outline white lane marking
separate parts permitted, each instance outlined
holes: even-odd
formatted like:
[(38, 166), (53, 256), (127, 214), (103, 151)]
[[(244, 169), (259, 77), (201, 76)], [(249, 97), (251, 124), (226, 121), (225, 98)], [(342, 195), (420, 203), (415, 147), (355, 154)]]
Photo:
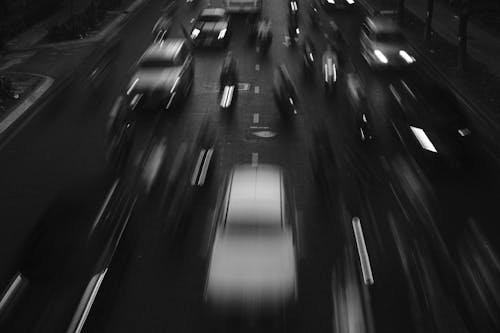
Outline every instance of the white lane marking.
[(114, 183), (107, 196), (92, 226), (91, 230), (91, 234), (92, 234), (95, 228), (101, 219), (104, 212), (104, 211), (108, 205), (109, 202), (113, 194), (114, 193), (119, 182), (119, 177)]
[(353, 217), (352, 222), (353, 228), (357, 245), (358, 253), (360, 260), (365, 285), (373, 285), (374, 281), (372, 272), (369, 258), (364, 238), (360, 220), (358, 217)]
[(205, 182), (210, 164), (214, 151), (213, 147), (212, 149), (211, 147), (207, 152), (200, 174), (200, 175), (197, 186), (203, 186)]
[(260, 87), (259, 86), (255, 86), (254, 88), (254, 92), (255, 94), (259, 94), (260, 92)]
[(254, 113), (253, 116), (253, 123), (255, 124), (259, 123), (259, 113)]
[(130, 94), (134, 88), (137, 83), (138, 83), (139, 79), (140, 78), (136, 78), (132, 84), (127, 91), (127, 93), (125, 94), (129, 95), (130, 95)]
[(238, 83), (238, 90), (241, 91), (245, 91), (249, 90), (250, 86), (250, 84), (248, 83)]
[(191, 181), (191, 185), (194, 186), (196, 185), (198, 176), (203, 160), (203, 158), (205, 155), (206, 150), (202, 148), (199, 154), (195, 168), (192, 175)]
[(94, 302), (100, 287), (105, 276), (108, 270), (108, 268), (107, 268), (102, 272), (100, 273), (95, 275), (92, 279), (92, 280), (96, 280), (95, 284), (92, 289), (90, 299), (88, 303), (86, 305), (83, 313), (74, 332), (78, 333), (82, 330), (89, 313)]
[(416, 97), (412, 90), (409, 87), (405, 81), (401, 79), (402, 80), (400, 80), (403, 85), (413, 98), (414, 99), (416, 99)]
[(257, 167), (258, 163), (258, 153), (252, 153), (252, 160), (251, 164), (253, 167)]
[(5, 293), (0, 301), (0, 312), (2, 312), (3, 308), (7, 305), (10, 299), (15, 293), (18, 289), (22, 280), (22, 276), (21, 273), (17, 273), (16, 277), (15, 278), (9, 286)]
[(255, 66), (255, 70), (258, 71), (260, 71), (260, 64), (256, 64)]
[(195, 18), (192, 18), (190, 21), (190, 23), (193, 23), (195, 20)]

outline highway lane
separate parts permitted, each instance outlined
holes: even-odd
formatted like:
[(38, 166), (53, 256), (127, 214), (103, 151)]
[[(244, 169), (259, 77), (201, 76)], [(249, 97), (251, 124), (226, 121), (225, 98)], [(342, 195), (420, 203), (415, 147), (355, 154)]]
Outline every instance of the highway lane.
[[(107, 173), (103, 144), (108, 113), (115, 98), (122, 90), (130, 76), (129, 69), (149, 44), (151, 27), (155, 24), (150, 19), (151, 15), (158, 12), (159, 2), (153, 2), (134, 18), (123, 30), (122, 36), (126, 36), (115, 58), (114, 66), (107, 75), (98, 95), (82, 89), (82, 82), (85, 82), (86, 74), (76, 78), (74, 82), (46, 105), (2, 149), (0, 156), (1, 187), (0, 196), (1, 203), (0, 218), (3, 222), (0, 228), (0, 256), (2, 260), (0, 271), (0, 284), (3, 289), (14, 273), (22, 250), (41, 213), (45, 210), (53, 198), (63, 191), (71, 191), (96, 183), (92, 191), (86, 193), (89, 199), (100, 198), (104, 201), (105, 192), (111, 184), (111, 179)], [(130, 37), (134, 42), (130, 43)]]
[[(167, 243), (168, 237), (163, 230), (167, 221), (150, 215), (151, 209), (145, 208), (133, 219), (133, 224), (122, 245), (122, 250), (114, 262), (86, 326), (87, 331), (143, 330), (150, 331), (164, 330), (195, 331), (203, 329), (203, 306), (202, 299), (207, 257), (202, 256), (206, 231), (217, 193), (231, 167), (237, 163), (250, 163), (253, 155), (257, 152), (259, 163), (277, 163), (284, 166), (291, 175), (297, 195), (298, 207), (302, 217), (300, 231), (304, 246), (300, 272), (300, 324), (295, 330), (331, 331), (333, 323), (333, 281), (338, 281), (340, 289), (352, 282), (359, 283), (354, 273), (354, 281), (336, 278), (332, 271), (338, 270), (340, 277), (346, 266), (358, 271), (356, 257), (353, 253), (349, 214), (360, 212), (352, 196), (347, 199), (354, 210), (341, 215), (343, 205), (335, 199), (330, 207), (321, 204), (321, 193), (316, 192), (308, 160), (311, 129), (321, 122), (332, 128), (332, 139), (339, 157), (345, 150), (354, 150), (360, 155), (353, 133), (355, 129), (344, 97), (328, 101), (321, 90), (320, 75), (315, 76), (315, 86), (303, 79), (298, 50), (285, 47), (285, 2), (266, 2), (265, 11), (272, 19), (275, 38), (269, 57), (260, 61), (243, 38), (234, 38), (230, 47), (239, 61), (240, 81), (250, 84), (249, 91), (241, 93), (236, 114), (229, 120), (221, 118), (215, 103), (216, 88), (222, 53), (215, 57), (213, 51), (196, 51), (196, 79), (192, 97), (179, 116), (179, 121), (194, 129), (204, 113), (211, 113), (210, 118), (217, 126), (219, 132), (217, 150), (218, 155), (216, 173), (209, 188), (204, 191), (203, 198), (190, 209), (195, 212), (189, 222), (191, 228), (183, 242), (181, 254), (173, 255)], [(271, 93), (272, 66), (284, 62), (301, 92), (304, 109), (292, 125), (284, 125), (277, 112)], [(276, 137), (271, 139), (256, 138), (252, 133), (256, 113), (260, 114), (257, 126), (276, 133)], [(320, 55), (324, 49), (323, 36), (310, 33), (317, 43)], [(191, 18), (189, 9), (181, 9), (179, 15), (187, 25)], [(178, 135), (165, 130), (166, 138), (179, 140)], [(234, 36), (246, 35), (244, 29), (237, 28)], [(343, 165), (343, 170), (349, 172), (355, 160), (349, 165)], [(347, 181), (342, 185), (349, 189), (356, 185)], [(166, 128), (172, 128), (171, 123), (167, 119)], [(397, 329), (391, 322), (385, 324)], [(349, 253), (347, 263), (344, 253)]]
[[(186, 105), (176, 113), (161, 116), (154, 136), (167, 138), (167, 156), (174, 156), (182, 144), (192, 142), (199, 128), (207, 121), (217, 132), (217, 163), (208, 186), (197, 194), (188, 209), (191, 213), (185, 221), (189, 227), (185, 235), (172, 244), (169, 226), (173, 221), (168, 213), (177, 209), (169, 199), (143, 199), (134, 214), (85, 326), (86, 332), (139, 331), (200, 331), (206, 328), (202, 298), (206, 272), (206, 235), (210, 227), (212, 213), (225, 177), (235, 163), (252, 163), (258, 153), (258, 163), (277, 163), (285, 168), (295, 189), (300, 220), (299, 231), (302, 247), (300, 264), (299, 307), (298, 325), (286, 330), (299, 332), (316, 331), (324, 332), (356, 323), (369, 331), (417, 331), (422, 326), (433, 330), (435, 310), (425, 302), (422, 295), (431, 296), (431, 304), (441, 304), (449, 316), (448, 328), (462, 325), (457, 313), (468, 315), (462, 294), (453, 295), (445, 283), (447, 277), (457, 278), (454, 274), (440, 271), (438, 267), (444, 263), (456, 270), (455, 260), (444, 251), (461, 236), (466, 215), (477, 216), (478, 225), (495, 231), (487, 219), (493, 215), (494, 197), (487, 186), (497, 180), (492, 171), (479, 166), (478, 172), (469, 174), (455, 187), (456, 181), (433, 183), (418, 175), (410, 190), (425, 189), (422, 193), (412, 193), (407, 186), (411, 175), (421, 171), (411, 165), (403, 172), (407, 158), (399, 147), (388, 130), (390, 99), (389, 84), (398, 77), (371, 72), (359, 54), (358, 32), (362, 16), (359, 12), (322, 15), (325, 25), (332, 16), (347, 36), (349, 56), (353, 65), (367, 82), (377, 133), (380, 138), (373, 147), (362, 147), (354, 134), (356, 130), (342, 86), (334, 100), (325, 99), (318, 74), (313, 85), (302, 77), (299, 52), (285, 46), (286, 3), (282, 1), (266, 1), (263, 10), (272, 20), (275, 37), (269, 57), (259, 59), (252, 46), (246, 45), (244, 25), (237, 25), (230, 47), (239, 60), (240, 81), (249, 84), (247, 91), (242, 91), (233, 117), (222, 115), (216, 103), (218, 77), (224, 51), (196, 51), (195, 87)], [(339, 167), (332, 172), (336, 181), (329, 199), (319, 190), (310, 166), (309, 156), (315, 149), (310, 134), (322, 125), (326, 127)], [(292, 124), (284, 124), (278, 113), (271, 94), (272, 72), (274, 65), (284, 62), (298, 87), (303, 109)], [(135, 33), (143, 43), (131, 52), (123, 49), (123, 64), (132, 64), (146, 46), (148, 30), (156, 20), (159, 6), (157, 1), (143, 12), (125, 33)], [(372, 265), (375, 285), (364, 287), (351, 223), (354, 216), (360, 216)], [(154, 124), (154, 115), (142, 115), (138, 151), (145, 149)], [(109, 107), (127, 79), (128, 72), (124, 71), (110, 78), (116, 88), (105, 96)], [(173, 35), (182, 36), (178, 27), (179, 20), (188, 26), (196, 11), (181, 5), (176, 17), (177, 24)], [(82, 131), (104, 122), (106, 108), (97, 107), (96, 120), (84, 118)], [(304, 24), (300, 27), (312, 36), (320, 54), (324, 49), (324, 38)], [(271, 131), (275, 136), (271, 138), (259, 138), (254, 132)], [(416, 205), (415, 196), (434, 203), (421, 206)], [(469, 190), (478, 198), (468, 205)], [(84, 151), (95, 148), (85, 143)], [(167, 210), (163, 215), (157, 213), (159, 208)]]

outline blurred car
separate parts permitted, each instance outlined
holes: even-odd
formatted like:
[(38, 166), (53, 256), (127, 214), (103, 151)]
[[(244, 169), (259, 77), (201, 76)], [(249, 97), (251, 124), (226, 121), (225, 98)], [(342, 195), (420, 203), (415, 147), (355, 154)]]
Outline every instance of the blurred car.
[(360, 38), (361, 48), (361, 54), (370, 66), (376, 68), (386, 68), (391, 67), (400, 68), (415, 64), (415, 59), (403, 33), (391, 17), (381, 15), (373, 17), (366, 18), (362, 26)]
[(0, 297), (0, 332), (74, 332), (71, 318), (86, 318), (82, 311), (89, 311), (92, 304), (90, 299), (96, 296), (98, 288), (88, 289), (89, 285), (109, 262), (103, 259), (109, 258), (109, 249), (113, 246), (110, 241), (121, 230), (116, 222), (117, 211), (125, 208), (116, 202), (118, 191), (115, 191), (117, 181), (112, 188), (99, 213), (99, 207), (102, 203), (103, 197), (97, 194), (104, 179), (97, 179), (97, 182), (90, 182), (60, 193), (43, 213), (33, 229), (21, 256), (17, 270), (6, 290)]
[(330, 10), (345, 9), (352, 8), (355, 4), (355, 0), (321, 0), (321, 3), (326, 10)]
[(320, 123), (319, 125), (314, 127), (311, 132), (311, 150), (309, 153), (309, 157), (315, 183), (317, 188), (321, 194), (321, 198), (326, 201), (334, 199), (334, 194), (338, 185), (338, 165), (337, 160), (332, 143), (330, 139), (328, 130), (324, 124)]
[(135, 114), (131, 108), (126, 103), (124, 97), (119, 96), (113, 108), (110, 113), (106, 128), (106, 141), (107, 145), (106, 156), (110, 168), (115, 176), (120, 176), (128, 161), (131, 152), (136, 130), (136, 121)]
[(367, 142), (373, 139), (374, 137), (369, 114), (370, 110), (366, 95), (366, 89), (358, 73), (348, 73), (346, 76), (346, 84), (347, 88), (346, 92), (349, 103), (354, 113), (354, 118), (359, 139), (363, 142)]
[(282, 169), (274, 165), (257, 165), (259, 166), (241, 165), (234, 168), (229, 179), (224, 200), (217, 213), (217, 223), (211, 252), (205, 291), (205, 298), (211, 308), (216, 311), (255, 313), (262, 315), (292, 308), (297, 298), (297, 272), (294, 224), (295, 214), (293, 202), (285, 183)]
[(338, 79), (339, 65), (338, 53), (328, 44), (327, 50), (323, 53), (322, 60), (322, 72), (324, 88), (326, 93), (333, 93), (336, 88)]
[(299, 104), (297, 92), (295, 87), (285, 66), (281, 65), (274, 70), (273, 88), (274, 96), (278, 106), (280, 112), (286, 116), (293, 116), (298, 114), (298, 108)]
[(145, 194), (149, 195), (153, 188), (157, 186), (158, 182), (158, 176), (165, 162), (167, 151), (167, 142), (165, 137), (161, 138), (161, 139), (153, 141), (148, 150), (145, 156), (144, 162), (142, 169), (142, 182)]
[(190, 34), (190, 37), (196, 46), (212, 47), (210, 46), (226, 47), (229, 43), (231, 34), (230, 19), (225, 9), (221, 8), (205, 8), (196, 19)]
[(188, 45), (188, 41), (184, 39), (167, 39), (160, 43), (153, 44), (149, 47), (138, 62), (137, 69), (128, 87), (127, 94), (131, 104), (135, 108), (138, 106), (148, 109), (156, 109), (165, 110), (169, 109), (178, 102), (184, 101), (187, 97), (193, 85), (194, 73), (194, 62), (191, 51)]
[(225, 0), (226, 10), (231, 14), (235, 13), (239, 13), (260, 14), (262, 10), (262, 0)]
[(152, 32), (152, 33), (154, 37), (154, 41), (155, 43), (162, 42), (167, 39), (169, 33), (173, 25), (173, 18), (169, 16), (161, 16), (157, 21), (154, 26)]
[(424, 89), (410, 88), (405, 81), (401, 80), (397, 83), (392, 84), (390, 88), (395, 105), (395, 112), (392, 117), (392, 126), (398, 138), (403, 144), (408, 153), (420, 164), (423, 169), (429, 171), (450, 170), (464, 167), (468, 162), (468, 152), (472, 145), (472, 134), (465, 119), (461, 114), (458, 105), (447, 91), (439, 85), (430, 83)]

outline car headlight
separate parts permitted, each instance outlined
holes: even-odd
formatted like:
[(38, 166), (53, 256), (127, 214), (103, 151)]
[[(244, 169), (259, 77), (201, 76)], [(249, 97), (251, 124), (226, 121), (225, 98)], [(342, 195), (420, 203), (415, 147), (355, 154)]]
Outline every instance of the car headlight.
[(388, 60), (386, 56), (379, 50), (374, 50), (374, 53), (378, 60), (382, 63), (387, 64), (388, 62)]
[(196, 28), (191, 32), (191, 38), (193, 39), (197, 38), (200, 32), (200, 30)]
[(415, 59), (411, 56), (404, 50), (400, 50), (399, 53), (400, 56), (409, 64), (415, 62)]
[(227, 30), (227, 28), (222, 29), (219, 33), (218, 38), (219, 39), (223, 39), (225, 37)]
[(327, 0), (327, 2), (331, 4), (335, 4), (335, 1), (333, 0)]
[(295, 12), (296, 11), (298, 11), (298, 7), (296, 2), (294, 1), (293, 0), (290, 4), (291, 8), (291, 10)]
[(298, 35), (300, 32), (299, 28), (296, 28), (296, 34)]
[(350, 5), (354, 4), (354, 0), (346, 0), (349, 5)]

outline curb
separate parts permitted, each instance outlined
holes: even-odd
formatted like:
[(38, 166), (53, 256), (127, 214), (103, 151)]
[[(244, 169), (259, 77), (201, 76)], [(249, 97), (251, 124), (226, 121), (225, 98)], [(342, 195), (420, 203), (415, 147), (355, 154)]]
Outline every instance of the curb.
[(136, 0), (126, 8), (120, 12), (120, 14), (106, 25), (103, 30), (92, 36), (84, 39), (78, 40), (73, 40), (58, 42), (41, 44), (26, 48), (15, 48), (7, 50), (10, 52), (22, 52), (30, 50), (35, 50), (47, 48), (67, 47), (72, 46), (86, 44), (100, 41), (106, 38), (108, 34), (125, 21), (131, 18), (141, 9), (148, 4), (152, 0)]
[[(28, 73), (34, 75), (39, 76), (44, 78), (44, 82), (41, 84), (18, 105), (13, 109), (9, 113), (0, 123), (0, 149), (8, 142), (8, 138), (3, 138), (8, 132), (9, 128), (13, 126), (16, 122), (27, 116), (26, 113), (34, 104), (40, 101), (42, 97), (46, 97), (43, 103), (47, 102), (49, 98), (58, 92), (72, 81), (74, 74), (79, 72), (83, 66), (87, 65), (86, 61), (84, 60), (75, 67), (69, 70), (66, 75), (56, 80), (50, 77), (33, 73)], [(152, 0), (136, 0), (124, 10), (128, 14), (121, 14), (107, 25), (104, 29), (95, 36), (85, 40), (46, 44), (23, 50), (31, 50), (61, 46), (79, 45), (96, 43), (98, 46), (100, 42), (106, 41), (115, 32), (116, 34), (120, 32), (115, 30), (117, 26), (122, 26), (131, 19), (144, 7)], [(88, 55), (94, 55), (96, 51), (103, 51), (99, 47), (95, 47)], [(22, 52), (20, 49), (11, 52)], [(30, 116), (34, 116), (37, 112), (33, 112)]]
[(36, 74), (35, 76), (43, 77), (43, 82), (31, 93), (13, 110), (8, 114), (0, 124), (0, 135), (6, 130), (18, 119), (37, 101), (41, 98), (44, 93), (53, 85), (54, 79), (50, 77)]
[[(413, 50), (426, 65), (421, 67), (428, 75), (446, 86), (457, 100), (459, 104), (463, 107), (465, 112), (475, 118), (480, 128), (487, 129), (487, 132), (498, 132), (498, 126), (495, 127), (496, 121), (490, 118), (485, 112), (481, 112), (482, 108), (468, 97), (462, 93), (462, 90), (453, 81), (449, 79), (447, 75), (437, 67), (429, 57), (423, 51), (413, 45), (415, 44), (410, 41), (408, 41)], [(367, 14), (374, 15), (380, 12), (365, 0), (358, 0), (358, 2)], [(497, 147), (496, 139), (489, 136), (485, 137), (482, 137), (493, 147)], [(500, 164), (500, 156), (497, 156), (491, 149), (486, 149), (487, 153)]]

